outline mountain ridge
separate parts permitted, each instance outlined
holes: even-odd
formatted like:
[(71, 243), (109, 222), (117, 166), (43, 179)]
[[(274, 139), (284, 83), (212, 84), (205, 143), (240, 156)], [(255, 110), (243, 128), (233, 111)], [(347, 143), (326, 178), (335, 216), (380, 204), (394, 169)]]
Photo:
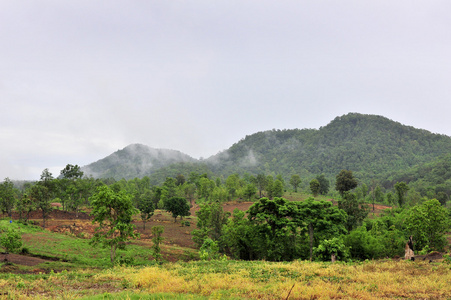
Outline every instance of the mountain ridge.
[[(204, 160), (198, 160), (175, 150), (166, 150), (180, 153), (177, 159), (161, 159), (158, 168), (136, 168), (139, 161), (151, 161), (156, 163), (157, 158), (137, 158), (130, 154), (128, 160), (122, 160), (122, 166), (114, 166), (107, 172), (102, 172), (116, 179), (149, 176), (157, 173), (175, 177), (178, 170), (177, 164), (182, 167), (185, 176), (189, 175), (189, 170), (197, 168), (218, 176), (227, 176), (234, 173), (243, 174), (282, 174), (286, 177), (297, 174), (307, 178), (322, 174), (332, 177), (342, 169), (350, 169), (363, 180), (370, 180), (386, 174), (408, 169), (417, 165), (429, 162), (451, 152), (451, 138), (445, 135), (432, 133), (426, 130), (407, 126), (382, 116), (350, 113), (335, 118), (325, 126), (315, 129), (291, 129), (263, 131), (248, 135), (227, 149)], [(114, 164), (114, 158), (106, 161)], [(100, 165), (96, 170), (103, 171)], [(147, 151), (141, 151), (142, 155)], [(131, 163), (135, 159), (135, 165)]]

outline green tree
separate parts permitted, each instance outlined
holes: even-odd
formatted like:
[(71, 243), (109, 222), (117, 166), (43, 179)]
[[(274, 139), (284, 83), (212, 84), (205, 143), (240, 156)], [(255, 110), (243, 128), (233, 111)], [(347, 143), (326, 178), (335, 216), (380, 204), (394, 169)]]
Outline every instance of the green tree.
[(254, 251), (258, 252), (259, 258), (274, 261), (291, 260), (296, 257), (296, 247), (295, 242), (298, 231), (299, 225), (297, 221), (297, 209), (294, 203), (282, 198), (276, 197), (272, 200), (266, 198), (262, 198), (248, 209), (248, 218), (254, 229), (255, 235), (259, 242), (253, 244), (257, 247)]
[(329, 180), (327, 180), (324, 174), (320, 174), (322, 175), (319, 175), (315, 178), (319, 181), (320, 185), (320, 188), (319, 193), (322, 195), (326, 195), (328, 193), (330, 185), (329, 182)]
[(8, 229), (7, 231), (3, 233), (0, 237), (0, 243), (2, 247), (6, 250), (7, 254), (17, 252), (22, 246), (22, 238), (20, 234), (16, 231), (11, 229)]
[(250, 201), (252, 197), (256, 195), (257, 190), (256, 186), (252, 183), (248, 184), (247, 184), (244, 189), (244, 195), (248, 201)]
[(184, 184), (186, 180), (185, 179), (185, 178), (183, 174), (178, 174), (176, 177), (176, 186), (180, 186)]
[(78, 165), (75, 165), (67, 164), (65, 168), (62, 170), (61, 170), (60, 174), (62, 177), (63, 178), (71, 180), (75, 179), (79, 179), (82, 178), (84, 173), (83, 173)]
[(262, 196), (262, 189), (263, 191), (266, 187), (266, 176), (263, 174), (258, 174), (255, 179), (255, 183), (259, 193), (259, 198), (263, 197)]
[(153, 244), (151, 248), (152, 255), (155, 259), (156, 261), (160, 261), (162, 256), (161, 253), (161, 247), (160, 245), (164, 239), (162, 236), (164, 232), (164, 227), (160, 225), (156, 226), (153, 226), (151, 230), (153, 236), (152, 240)]
[(227, 223), (230, 213), (224, 211), (222, 206), (219, 202), (215, 201), (215, 202), (204, 204), (200, 204), (200, 209), (196, 212), (197, 218), (197, 229), (193, 230), (192, 234), (193, 236), (193, 240), (198, 247), (202, 246), (206, 238), (210, 238), (216, 241), (220, 241), (223, 234), (223, 226)]
[(410, 209), (408, 216), (405, 222), (406, 227), (409, 233), (413, 235), (414, 240), (416, 244), (417, 249), (422, 249), (427, 246), (430, 249), (438, 251), (442, 251), (447, 243), (445, 236), (445, 234), (450, 228), (450, 224), (448, 215), (446, 209), (442, 207), (439, 201), (435, 199), (431, 199)]
[(347, 192), (353, 189), (358, 186), (358, 182), (354, 177), (352, 171), (348, 170), (341, 170), (339, 174), (336, 177), (336, 182), (335, 189), (343, 196), (345, 192)]
[(310, 189), (314, 197), (315, 197), (319, 194), (320, 190), (320, 182), (316, 179), (312, 179), (309, 184)]
[(122, 191), (115, 191), (109, 187), (104, 185), (99, 187), (94, 195), (90, 199), (92, 209), (93, 223), (96, 223), (98, 226), (90, 243), (94, 245), (100, 244), (104, 247), (110, 247), (110, 257), (111, 263), (114, 263), (117, 249), (124, 249), (127, 241), (135, 238), (139, 235), (134, 232), (135, 227), (132, 223), (132, 216), (139, 212), (133, 207), (132, 196)]
[(33, 206), (41, 210), (42, 214), (43, 222), (43, 226), (45, 229), (46, 225), (46, 221), (52, 209), (50, 202), (51, 198), (50, 192), (48, 188), (40, 182), (38, 182), (38, 183), (31, 187), (30, 194), (33, 204)]
[(140, 195), (138, 201), (138, 207), (137, 207), (140, 212), (141, 218), (143, 222), (143, 228), (145, 231), (145, 225), (148, 220), (154, 215), (154, 211), (155, 209), (153, 205), (152, 196), (152, 192), (148, 189), (144, 194)]
[(347, 217), (345, 212), (335, 206), (333, 206), (331, 202), (322, 200), (320, 201), (315, 200), (313, 197), (311, 197), (301, 202), (296, 202), (298, 208), (297, 219), (303, 230), (307, 230), (309, 238), (310, 260), (312, 260), (315, 243), (323, 239), (329, 239), (346, 233), (347, 231), (345, 227)]
[(186, 198), (182, 197), (172, 197), (164, 202), (164, 207), (167, 211), (172, 213), (172, 217), (174, 218), (174, 222), (176, 222), (177, 217), (179, 216), (183, 218), (185, 216), (189, 216), (190, 214), (190, 208), (188, 203), (187, 202)]
[(295, 192), (297, 192), (297, 189), (300, 183), (301, 183), (301, 179), (299, 175), (295, 174), (293, 174), (290, 179), (290, 183), (293, 187)]
[(276, 179), (273, 184), (272, 186), (271, 193), (271, 198), (282, 197), (284, 193), (284, 186), (282, 182), (278, 179)]
[(29, 218), (30, 213), (35, 209), (34, 204), (32, 197), (29, 194), (25, 193), (18, 200), (16, 209), (17, 209), (19, 216), (19, 221), (23, 223), (27, 223)]
[(355, 194), (351, 193), (345, 192), (341, 199), (338, 202), (338, 207), (346, 212), (348, 216), (346, 223), (346, 228), (349, 232), (358, 226), (361, 225), (362, 221), (366, 218), (369, 212), (369, 208), (367, 204), (362, 201), (358, 200)]
[(3, 182), (3, 183), (0, 184), (0, 209), (3, 213), (7, 213), (9, 217), (12, 217), (12, 209), (14, 208), (16, 201), (16, 194), (17, 190), (14, 188), (14, 184), (13, 183), (9, 178), (5, 178)]
[(396, 193), (398, 201), (399, 206), (402, 207), (405, 203), (405, 198), (406, 194), (409, 189), (409, 188), (405, 182), (397, 182), (394, 186)]
[(349, 249), (345, 245), (342, 239), (335, 236), (334, 238), (322, 240), (318, 246), (314, 249), (314, 253), (316, 257), (320, 260), (325, 261), (335, 261), (335, 259), (342, 260), (346, 260), (349, 256)]

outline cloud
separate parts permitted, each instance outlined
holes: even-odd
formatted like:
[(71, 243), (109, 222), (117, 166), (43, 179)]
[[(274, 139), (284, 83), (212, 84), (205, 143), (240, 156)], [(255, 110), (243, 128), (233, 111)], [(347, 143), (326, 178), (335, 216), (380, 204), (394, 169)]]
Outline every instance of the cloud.
[(41, 171), (47, 167), (56, 172), (68, 163), (86, 165), (132, 143), (141, 143), (157, 148), (175, 149), (197, 158), (206, 158), (227, 148), (248, 134), (270, 129), (319, 128), (337, 116), (352, 112), (383, 115), (402, 123), (440, 133), (451, 135), (448, 115), (451, 108), (449, 83), (451, 71), (451, 42), (448, 37), (450, 3), (444, 2), (413, 3), (409, 1), (390, 1), (366, 2), (344, 1), (337, 3), (286, 1), (282, 3), (267, 1), (188, 3), (180, 1), (136, 2), (110, 1), (107, 6), (95, 1), (66, 2), (47, 0), (39, 3), (29, 2), (0, 2), (0, 103), (2, 107), (0, 126), (1, 177), (38, 178)]

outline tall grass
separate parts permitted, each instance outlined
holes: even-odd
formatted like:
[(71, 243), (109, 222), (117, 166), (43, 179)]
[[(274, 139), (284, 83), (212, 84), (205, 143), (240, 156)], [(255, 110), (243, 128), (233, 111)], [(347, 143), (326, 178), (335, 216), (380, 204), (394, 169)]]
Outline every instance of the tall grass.
[(14, 275), (0, 279), (0, 291), (10, 291), (8, 297), (18, 299), (26, 299), (38, 296), (42, 298), (64, 298), (91, 297), (96, 295), (105, 299), (272, 299), (315, 299), (343, 298), (348, 299), (441, 299), (451, 297), (451, 289), (448, 284), (451, 280), (450, 264), (442, 263), (434, 263), (402, 261), (371, 261), (360, 263), (323, 263), (298, 261), (289, 263), (230, 261), (199, 261), (186, 263), (171, 263), (146, 267), (118, 267), (101, 270), (84, 270), (64, 272), (53, 274), (25, 275)]

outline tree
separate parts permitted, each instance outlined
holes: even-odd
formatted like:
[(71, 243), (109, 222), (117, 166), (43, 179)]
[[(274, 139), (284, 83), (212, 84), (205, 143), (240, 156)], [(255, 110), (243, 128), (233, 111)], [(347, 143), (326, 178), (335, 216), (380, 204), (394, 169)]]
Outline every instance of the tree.
[(45, 229), (46, 225), (46, 220), (52, 209), (50, 202), (51, 197), (50, 193), (49, 188), (42, 184), (42, 182), (38, 182), (38, 183), (31, 187), (30, 194), (30, 196), (35, 207), (41, 210), (42, 214), (43, 222), (43, 226)]
[(77, 165), (75, 165), (67, 164), (65, 168), (62, 170), (61, 170), (60, 174), (63, 178), (71, 180), (76, 179), (82, 178), (84, 173), (84, 172), (81, 171), (79, 166)]
[(5, 249), (7, 253), (13, 253), (19, 250), (22, 246), (22, 240), (21, 236), (17, 231), (10, 229), (7, 230), (7, 231), (3, 233), (0, 237), (0, 245)]
[(161, 249), (160, 245), (161, 243), (164, 239), (162, 235), (164, 231), (164, 227), (160, 225), (156, 226), (153, 226), (151, 230), (153, 236), (152, 240), (153, 244), (151, 250), (152, 250), (152, 254), (151, 254), (155, 259), (157, 261), (161, 260)]
[(337, 259), (342, 260), (348, 258), (349, 252), (342, 239), (338, 238), (339, 237), (335, 237), (331, 239), (326, 239), (322, 241), (314, 250), (315, 256), (319, 259), (323, 261), (330, 261), (334, 262)]
[(320, 184), (320, 188), (319, 193), (322, 195), (326, 195), (328, 193), (330, 184), (329, 185), (329, 180), (327, 180), (324, 174), (320, 174), (322, 175), (318, 175), (316, 178)]
[(202, 246), (206, 238), (208, 237), (216, 241), (220, 241), (223, 233), (223, 226), (227, 223), (230, 213), (224, 211), (222, 205), (216, 201), (211, 203), (205, 204), (200, 204), (200, 209), (196, 212), (197, 218), (197, 228), (192, 233), (194, 241), (198, 247)]
[(297, 192), (297, 189), (300, 183), (301, 183), (301, 179), (299, 175), (295, 174), (293, 174), (290, 179), (290, 183), (293, 187), (295, 192)]
[(314, 197), (315, 197), (319, 194), (320, 190), (320, 184), (318, 180), (316, 179), (312, 179), (310, 182), (309, 187), (310, 185), (310, 190), (311, 190)]
[(180, 186), (184, 184), (186, 180), (185, 179), (185, 178), (183, 174), (178, 174), (176, 177), (176, 186)]
[(320, 201), (315, 200), (313, 197), (311, 197), (301, 202), (296, 202), (298, 210), (297, 215), (297, 219), (300, 226), (308, 231), (310, 254), (310, 261), (313, 257), (313, 250), (315, 242), (315, 238), (318, 241), (323, 239), (327, 239), (339, 236), (347, 232), (345, 225), (347, 218), (346, 214), (343, 210), (333, 206), (331, 202), (322, 200)]
[(143, 228), (145, 231), (145, 227), (146, 221), (147, 221), (153, 216), (155, 208), (154, 208), (152, 200), (152, 194), (150, 190), (147, 190), (145, 193), (139, 196), (138, 205), (138, 207), (137, 207), (140, 212), (141, 218), (143, 222)]
[(423, 250), (426, 246), (430, 249), (438, 251), (442, 251), (447, 242), (444, 234), (451, 228), (446, 209), (442, 207), (439, 201), (435, 199), (426, 201), (420, 205), (415, 206), (410, 210), (405, 222), (406, 228), (413, 236), (416, 243), (416, 247)]
[(35, 209), (33, 200), (31, 196), (29, 194), (25, 193), (19, 199), (17, 205), (17, 210), (19, 214), (19, 222), (25, 223), (27, 222), (29, 218), (29, 214)]
[(260, 259), (265, 259), (273, 261), (291, 260), (296, 257), (296, 251), (295, 242), (297, 234), (299, 230), (299, 224), (297, 221), (297, 209), (294, 202), (291, 202), (283, 198), (276, 197), (272, 200), (266, 198), (262, 198), (251, 206), (247, 212), (250, 223), (254, 228), (254, 239), (257, 238), (258, 242), (253, 245), (258, 248), (254, 249), (258, 254)]
[(0, 209), (3, 213), (7, 213), (9, 215), (8, 216), (12, 217), (12, 210), (14, 207), (16, 200), (15, 193), (16, 195), (16, 190), (13, 183), (9, 178), (5, 178), (3, 183), (0, 184)]
[(256, 194), (257, 190), (256, 186), (254, 184), (250, 183), (251, 184), (247, 184), (244, 189), (244, 195), (248, 201), (250, 201), (252, 197)]
[(263, 191), (266, 187), (266, 176), (262, 174), (258, 174), (255, 179), (255, 183), (257, 188), (259, 192), (259, 198), (263, 197), (262, 196), (262, 189)]
[(405, 203), (405, 198), (406, 194), (409, 189), (409, 188), (405, 182), (397, 182), (394, 186), (398, 200), (399, 206), (402, 207)]
[(174, 218), (174, 222), (176, 222), (177, 217), (179, 216), (183, 218), (185, 216), (189, 216), (190, 214), (190, 207), (188, 203), (187, 202), (186, 198), (180, 197), (172, 197), (164, 202), (164, 207), (167, 211), (172, 213), (172, 217)]
[(346, 212), (348, 216), (346, 223), (346, 230), (350, 231), (359, 226), (369, 213), (369, 209), (367, 204), (363, 202), (359, 202), (355, 194), (346, 192), (338, 202), (338, 207)]
[(282, 197), (284, 193), (284, 187), (283, 182), (278, 179), (276, 179), (273, 184), (271, 191), (271, 198), (280, 197)]
[(131, 223), (133, 215), (138, 212), (133, 205), (132, 196), (127, 194), (123, 191), (116, 191), (105, 185), (98, 187), (96, 193), (90, 198), (92, 210), (91, 214), (93, 217), (93, 223), (97, 223), (98, 226), (90, 243), (94, 245), (100, 244), (104, 247), (110, 247), (110, 257), (111, 263), (114, 263), (117, 249), (124, 249), (127, 241), (135, 238), (139, 235), (134, 232), (135, 226)]
[(357, 181), (354, 177), (352, 171), (348, 170), (341, 170), (339, 174), (336, 177), (336, 182), (335, 189), (343, 196), (345, 192), (347, 192), (357, 187), (358, 183)]

